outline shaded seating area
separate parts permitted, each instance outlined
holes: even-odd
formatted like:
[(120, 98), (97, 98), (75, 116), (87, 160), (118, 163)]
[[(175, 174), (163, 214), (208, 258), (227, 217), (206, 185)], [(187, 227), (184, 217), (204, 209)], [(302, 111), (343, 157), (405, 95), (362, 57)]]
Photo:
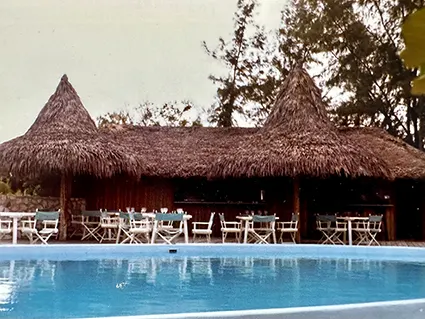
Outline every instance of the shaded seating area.
[[(272, 243), (278, 238), (282, 244), (287, 235), (293, 243), (312, 241), (319, 233), (324, 244), (358, 244), (377, 245), (383, 236), (389, 240), (395, 240), (398, 225), (406, 222), (396, 216), (401, 212), (395, 197), (407, 187), (397, 187), (398, 183), (425, 180), (425, 154), (380, 130), (359, 128), (339, 129), (330, 121), (319, 89), (304, 69), (296, 66), (287, 76), (263, 126), (258, 128), (180, 127), (146, 127), (135, 125), (112, 125), (98, 129), (65, 74), (61, 79), (57, 88), (26, 133), (0, 145), (0, 170), (22, 180), (36, 180), (43, 184), (53, 183), (51, 196), (60, 198), (60, 208), (58, 230), (49, 240), (57, 235), (61, 241), (81, 235), (82, 240), (94, 240), (98, 242), (159, 242), (172, 243), (183, 238), (188, 243), (190, 231), (198, 240), (202, 234), (208, 243), (213, 236), (221, 236), (223, 243), (234, 235), (237, 242)], [(384, 185), (389, 191), (382, 202), (376, 203), (367, 201), (346, 202), (353, 189), (362, 190), (361, 182), (367, 185)], [(12, 233), (12, 242), (16, 244), (18, 231), (30, 233), (20, 220), (35, 217), (35, 212), (17, 212), (13, 217), (0, 213), (0, 218), (5, 221), (0, 228), (6, 237)], [(73, 198), (84, 198), (86, 206), (79, 215), (71, 209), (70, 203)], [(331, 194), (327, 187), (321, 187), (325, 180), (333, 182), (338, 194), (326, 199), (320, 192)], [(380, 214), (379, 209), (386, 209), (381, 219), (356, 220), (354, 215), (362, 209), (364, 219)], [(219, 212), (219, 222), (215, 222), (211, 212)], [(137, 207), (144, 220), (138, 220), (139, 213), (130, 208)], [(354, 207), (331, 207), (336, 203)], [(316, 213), (330, 217), (315, 219)], [(172, 158), (163, 155), (172, 150)], [(199, 190), (195, 195), (190, 189)], [(119, 211), (126, 207), (124, 215)], [(339, 187), (346, 182), (346, 188)], [(245, 210), (251, 213), (241, 215)], [(421, 209), (423, 215), (425, 203)]]
[[(367, 217), (357, 216), (320, 215), (316, 215), (316, 229), (323, 235), (319, 241), (319, 244), (344, 245), (348, 244), (349, 245), (379, 245), (379, 243), (376, 239), (377, 233), (378, 235), (381, 231), (383, 215), (375, 216), (371, 215)], [(353, 234), (355, 237), (353, 240)]]

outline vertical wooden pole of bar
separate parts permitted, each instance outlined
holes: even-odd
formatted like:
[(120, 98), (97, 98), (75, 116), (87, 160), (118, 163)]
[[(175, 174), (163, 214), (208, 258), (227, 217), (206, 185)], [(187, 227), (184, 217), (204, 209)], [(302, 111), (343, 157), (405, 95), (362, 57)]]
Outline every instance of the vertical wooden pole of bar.
[(386, 232), (386, 237), (385, 239), (389, 241), (395, 241), (396, 239), (396, 227), (395, 222), (396, 224), (395, 217), (396, 208), (395, 193), (395, 185), (391, 184), (388, 186), (389, 194), (389, 205), (392, 205), (385, 208), (384, 221), (384, 225)]
[(293, 180), (293, 213), (298, 214), (299, 214), (298, 231), (296, 237), (296, 241), (299, 243), (301, 239), (301, 225), (303, 222), (302, 218), (301, 220), (300, 207), (300, 182), (299, 177), (295, 177)]
[(69, 214), (70, 202), (71, 190), (72, 180), (71, 175), (65, 173), (61, 175), (60, 192), (60, 217), (59, 236), (59, 240), (64, 241), (67, 239), (67, 229), (70, 218)]

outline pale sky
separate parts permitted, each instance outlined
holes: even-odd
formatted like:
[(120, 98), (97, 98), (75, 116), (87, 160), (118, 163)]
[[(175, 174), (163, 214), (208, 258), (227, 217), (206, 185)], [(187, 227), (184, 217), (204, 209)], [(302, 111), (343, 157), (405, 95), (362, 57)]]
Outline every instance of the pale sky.
[[(204, 53), (201, 43), (204, 39), (213, 48), (220, 36), (229, 38), (233, 29), (233, 16), (236, 6), (236, 0), (43, 0), (0, 0), (0, 142), (24, 134), (55, 89), (61, 77), (65, 72), (82, 99), (83, 103), (93, 118), (110, 111), (122, 109), (126, 105), (135, 106), (146, 100), (157, 103), (175, 100), (190, 99), (196, 105), (207, 107), (213, 102), (215, 87), (207, 78), (210, 73), (216, 74), (224, 69)], [(258, 20), (270, 28), (279, 26), (280, 11), (287, 0), (263, 0)]]

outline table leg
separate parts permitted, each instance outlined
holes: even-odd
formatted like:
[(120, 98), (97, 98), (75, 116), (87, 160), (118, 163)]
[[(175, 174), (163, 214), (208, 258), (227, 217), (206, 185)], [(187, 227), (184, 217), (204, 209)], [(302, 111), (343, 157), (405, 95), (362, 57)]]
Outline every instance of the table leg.
[(116, 244), (119, 244), (119, 242), (121, 234), (121, 227), (118, 227), (117, 235), (116, 240)]
[(18, 224), (18, 218), (14, 217), (13, 220), (13, 225), (12, 242), (13, 244), (17, 244), (17, 240)]
[(155, 220), (153, 229), (152, 233), (151, 244), (154, 244), (155, 242), (155, 241), (157, 234), (158, 222), (159, 221)]
[(188, 228), (187, 221), (188, 220), (184, 219), (184, 231), (185, 243), (188, 244), (189, 242)]
[(245, 223), (244, 238), (244, 244), (247, 244), (248, 236), (248, 230), (249, 224), (249, 220), (246, 220)]
[(352, 222), (349, 218), (348, 223), (348, 238), (349, 244), (351, 247), (352, 243)]

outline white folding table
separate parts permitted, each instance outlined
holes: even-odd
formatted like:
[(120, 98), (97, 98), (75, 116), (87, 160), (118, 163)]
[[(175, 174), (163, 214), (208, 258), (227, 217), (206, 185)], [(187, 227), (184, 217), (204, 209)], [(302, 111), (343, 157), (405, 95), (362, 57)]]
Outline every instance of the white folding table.
[(0, 217), (6, 217), (11, 218), (13, 222), (12, 227), (12, 244), (17, 244), (17, 243), (18, 221), (24, 217), (33, 217), (37, 214), (34, 212), (35, 213), (21, 212), (0, 212)]

